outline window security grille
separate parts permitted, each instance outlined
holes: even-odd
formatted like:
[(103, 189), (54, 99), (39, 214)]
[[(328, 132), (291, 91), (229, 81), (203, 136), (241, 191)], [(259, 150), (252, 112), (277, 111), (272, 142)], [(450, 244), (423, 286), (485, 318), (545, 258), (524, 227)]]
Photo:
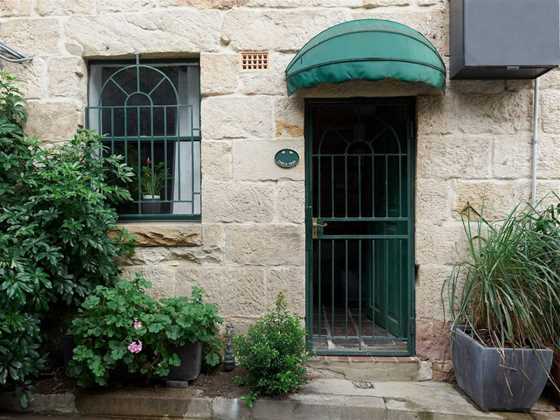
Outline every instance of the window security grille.
[(268, 56), (268, 52), (258, 52), (248, 51), (241, 53), (241, 60), (242, 70), (264, 70), (268, 69), (269, 60)]
[(133, 200), (118, 207), (121, 219), (199, 219), (201, 209), (200, 194), (200, 103), (199, 68), (197, 63), (161, 63), (140, 64), (138, 60), (135, 64), (92, 63), (90, 67), (89, 94), (89, 105), (86, 112), (87, 126), (103, 135), (107, 153), (122, 155), (135, 174), (134, 180), (128, 186)]

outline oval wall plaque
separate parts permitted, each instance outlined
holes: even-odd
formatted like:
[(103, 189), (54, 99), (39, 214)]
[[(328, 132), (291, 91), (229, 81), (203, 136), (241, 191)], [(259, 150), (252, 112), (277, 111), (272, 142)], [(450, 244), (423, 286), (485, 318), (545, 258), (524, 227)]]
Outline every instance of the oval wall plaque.
[(282, 149), (276, 153), (274, 158), (275, 162), (279, 167), (287, 169), (294, 168), (298, 164), (300, 159), (299, 155), (295, 150), (291, 149)]

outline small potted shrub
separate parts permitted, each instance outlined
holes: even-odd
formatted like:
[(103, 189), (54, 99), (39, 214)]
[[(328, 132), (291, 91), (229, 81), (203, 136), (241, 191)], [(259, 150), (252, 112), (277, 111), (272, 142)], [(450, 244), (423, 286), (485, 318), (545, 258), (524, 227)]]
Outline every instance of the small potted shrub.
[(247, 371), (245, 375), (237, 379), (240, 385), (248, 386), (251, 392), (243, 398), (248, 406), (252, 407), (256, 399), (261, 396), (277, 396), (292, 393), (301, 387), (305, 382), (305, 364), (308, 357), (305, 346), (305, 332), (298, 317), (288, 311), (286, 301), (283, 295), (279, 294), (276, 301), (275, 308), (250, 327), (246, 335), (234, 337), (234, 348), (239, 366)]
[(552, 360), (552, 351), (548, 348), (552, 343), (554, 328), (558, 315), (554, 309), (560, 307), (560, 280), (558, 272), (551, 268), (560, 254), (560, 234), (557, 226), (553, 229), (543, 229), (543, 222), (547, 217), (545, 212), (530, 208), (521, 211), (515, 210), (499, 223), (490, 223), (470, 207), (462, 215), (468, 243), (469, 259), (456, 268), (444, 287), (447, 292), (453, 318), (452, 345), (453, 362), (458, 386), (484, 410), (528, 411), (540, 396), (546, 383)]
[[(172, 369), (180, 367), (184, 363), (178, 350), (183, 346), (197, 342), (208, 346), (206, 360), (209, 365), (220, 363), (219, 354), (215, 353), (218, 339), (216, 335), (220, 320), (213, 305), (207, 305), (202, 302), (202, 293), (200, 289), (195, 289), (192, 298), (177, 298), (159, 301), (148, 295), (145, 290), (151, 286), (144, 278), (137, 276), (133, 281), (121, 280), (113, 287), (99, 287), (85, 301), (78, 316), (73, 322), (70, 330), (73, 335), (76, 346), (69, 367), (69, 373), (77, 379), (80, 386), (104, 386), (116, 379), (125, 380), (133, 378), (137, 384), (138, 379), (148, 382), (154, 379), (166, 379)], [(200, 366), (189, 369), (197, 375), (200, 370)], [(200, 357), (195, 359), (200, 365)]]

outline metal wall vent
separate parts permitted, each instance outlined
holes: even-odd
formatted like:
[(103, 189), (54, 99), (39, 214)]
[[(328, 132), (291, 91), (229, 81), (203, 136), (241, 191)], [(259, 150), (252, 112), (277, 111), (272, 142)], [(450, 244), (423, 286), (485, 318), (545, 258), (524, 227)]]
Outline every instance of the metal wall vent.
[(264, 70), (268, 69), (269, 61), (269, 57), (268, 52), (245, 51), (241, 53), (241, 64), (242, 70)]

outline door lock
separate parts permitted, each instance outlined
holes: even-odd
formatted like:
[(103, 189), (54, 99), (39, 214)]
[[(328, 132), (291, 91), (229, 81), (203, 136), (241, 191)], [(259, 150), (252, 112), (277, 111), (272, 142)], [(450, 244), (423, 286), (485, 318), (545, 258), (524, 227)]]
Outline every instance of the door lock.
[(314, 217), (312, 219), (312, 239), (318, 239), (319, 234), (319, 230), (320, 228), (322, 232), (322, 229), (328, 225), (328, 223), (319, 223), (319, 222), (318, 218)]

